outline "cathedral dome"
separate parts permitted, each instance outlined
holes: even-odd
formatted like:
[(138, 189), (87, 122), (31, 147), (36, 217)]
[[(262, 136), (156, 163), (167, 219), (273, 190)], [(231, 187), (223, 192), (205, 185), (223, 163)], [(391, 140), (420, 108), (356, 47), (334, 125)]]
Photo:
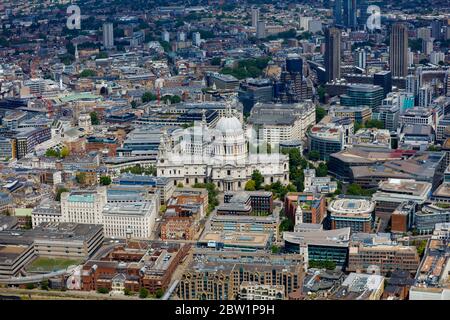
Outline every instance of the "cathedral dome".
[(242, 126), (240, 122), (236, 117), (232, 116), (233, 117), (223, 117), (217, 122), (216, 129), (222, 132), (223, 133), (227, 133), (239, 131), (242, 131)]

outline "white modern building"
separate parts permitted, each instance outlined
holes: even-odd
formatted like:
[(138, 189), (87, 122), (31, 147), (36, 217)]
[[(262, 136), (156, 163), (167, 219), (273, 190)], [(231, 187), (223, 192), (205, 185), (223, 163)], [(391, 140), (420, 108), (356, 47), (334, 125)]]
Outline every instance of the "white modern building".
[(42, 223), (55, 222), (61, 222), (61, 207), (60, 203), (47, 198), (47, 199), (42, 200), (42, 202), (32, 210), (32, 227), (34, 228)]
[(262, 139), (273, 146), (278, 145), (282, 142), (296, 140), (302, 140), (306, 138), (306, 134), (309, 127), (315, 124), (316, 120), (315, 105), (309, 102), (293, 104), (265, 104), (259, 103), (255, 105), (248, 120), (247, 129), (248, 135), (252, 130), (258, 135), (259, 139)]
[(147, 239), (151, 237), (152, 232), (156, 219), (158, 215), (157, 208), (154, 201), (144, 201), (146, 202), (120, 203), (108, 204), (103, 208), (102, 215), (102, 222), (105, 234), (106, 237), (125, 238), (130, 238)]
[(126, 192), (110, 194), (111, 201), (108, 201), (108, 195), (106, 187), (100, 187), (95, 190), (66, 192), (61, 194), (61, 221), (66, 222), (103, 225), (105, 236), (119, 239), (130, 238), (147, 239), (151, 237), (152, 230), (159, 211), (159, 194), (147, 195), (143, 198), (129, 193), (128, 198)]
[(96, 190), (86, 191), (78, 191), (66, 192), (61, 194), (61, 222), (70, 222), (88, 224), (102, 224), (102, 219), (101, 214), (107, 202), (107, 193), (105, 187), (101, 187)]

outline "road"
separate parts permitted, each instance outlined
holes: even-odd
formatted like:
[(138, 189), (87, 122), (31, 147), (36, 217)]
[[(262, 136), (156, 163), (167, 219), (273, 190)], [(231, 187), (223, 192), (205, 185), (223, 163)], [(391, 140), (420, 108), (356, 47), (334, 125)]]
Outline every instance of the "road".
[[(173, 289), (171, 288), (176, 285), (174, 284), (180, 281), (178, 280), (181, 280), (182, 276), (184, 273), (188, 268), (191, 263), (193, 258), (192, 249), (191, 249), (186, 257), (182, 263), (177, 267), (172, 275), (171, 282), (169, 286), (168, 285), (168, 289)], [(164, 300), (168, 300), (173, 294), (169, 295), (167, 292), (165, 296), (164, 295)], [(174, 292), (176, 291), (176, 287), (175, 287), (173, 291)]]

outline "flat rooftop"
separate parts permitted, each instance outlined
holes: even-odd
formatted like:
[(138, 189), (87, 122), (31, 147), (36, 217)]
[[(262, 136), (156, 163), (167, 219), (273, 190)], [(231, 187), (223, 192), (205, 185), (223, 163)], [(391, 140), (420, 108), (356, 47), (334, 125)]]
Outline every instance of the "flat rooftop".
[(375, 208), (375, 204), (372, 200), (366, 199), (347, 198), (338, 199), (334, 200), (329, 204), (328, 209), (333, 215), (362, 215), (371, 214)]
[(32, 243), (36, 240), (41, 241), (87, 241), (90, 239), (102, 230), (103, 226), (100, 225), (88, 224), (64, 223), (62, 222), (51, 222), (47, 223), (43, 223), (31, 230), (8, 230), (0, 231), (0, 244), (28, 245)]
[(268, 243), (270, 238), (270, 234), (260, 233), (253, 233), (231, 232), (207, 232), (202, 238), (199, 242), (216, 242), (224, 243), (225, 246), (232, 246), (255, 247), (253, 248), (261, 247), (265, 247)]
[(112, 215), (142, 216), (149, 215), (152, 213), (155, 204), (151, 201), (140, 201), (142, 202), (124, 203), (108, 203), (103, 209), (103, 214)]
[(379, 185), (379, 190), (390, 193), (395, 193), (412, 195), (419, 196), (426, 196), (430, 192), (432, 187), (431, 183), (418, 181), (411, 179), (394, 179), (392, 178), (385, 181), (381, 181)]
[(319, 246), (342, 247), (348, 247), (350, 238), (350, 228), (350, 227), (332, 230), (311, 231), (299, 232), (283, 232), (283, 239), (288, 242), (296, 244), (302, 244)]
[(12, 264), (15, 260), (27, 250), (31, 247), (28, 245), (0, 245), (0, 265), (8, 265)]

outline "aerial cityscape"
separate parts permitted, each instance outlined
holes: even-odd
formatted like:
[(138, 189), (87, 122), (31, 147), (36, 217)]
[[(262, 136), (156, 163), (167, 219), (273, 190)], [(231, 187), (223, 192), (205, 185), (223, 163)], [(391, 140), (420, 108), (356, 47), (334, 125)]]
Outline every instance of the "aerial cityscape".
[(446, 0), (104, 0), (0, 0), (0, 300), (173, 300), (181, 302), (188, 300), (411, 300), (450, 300), (450, 2)]

